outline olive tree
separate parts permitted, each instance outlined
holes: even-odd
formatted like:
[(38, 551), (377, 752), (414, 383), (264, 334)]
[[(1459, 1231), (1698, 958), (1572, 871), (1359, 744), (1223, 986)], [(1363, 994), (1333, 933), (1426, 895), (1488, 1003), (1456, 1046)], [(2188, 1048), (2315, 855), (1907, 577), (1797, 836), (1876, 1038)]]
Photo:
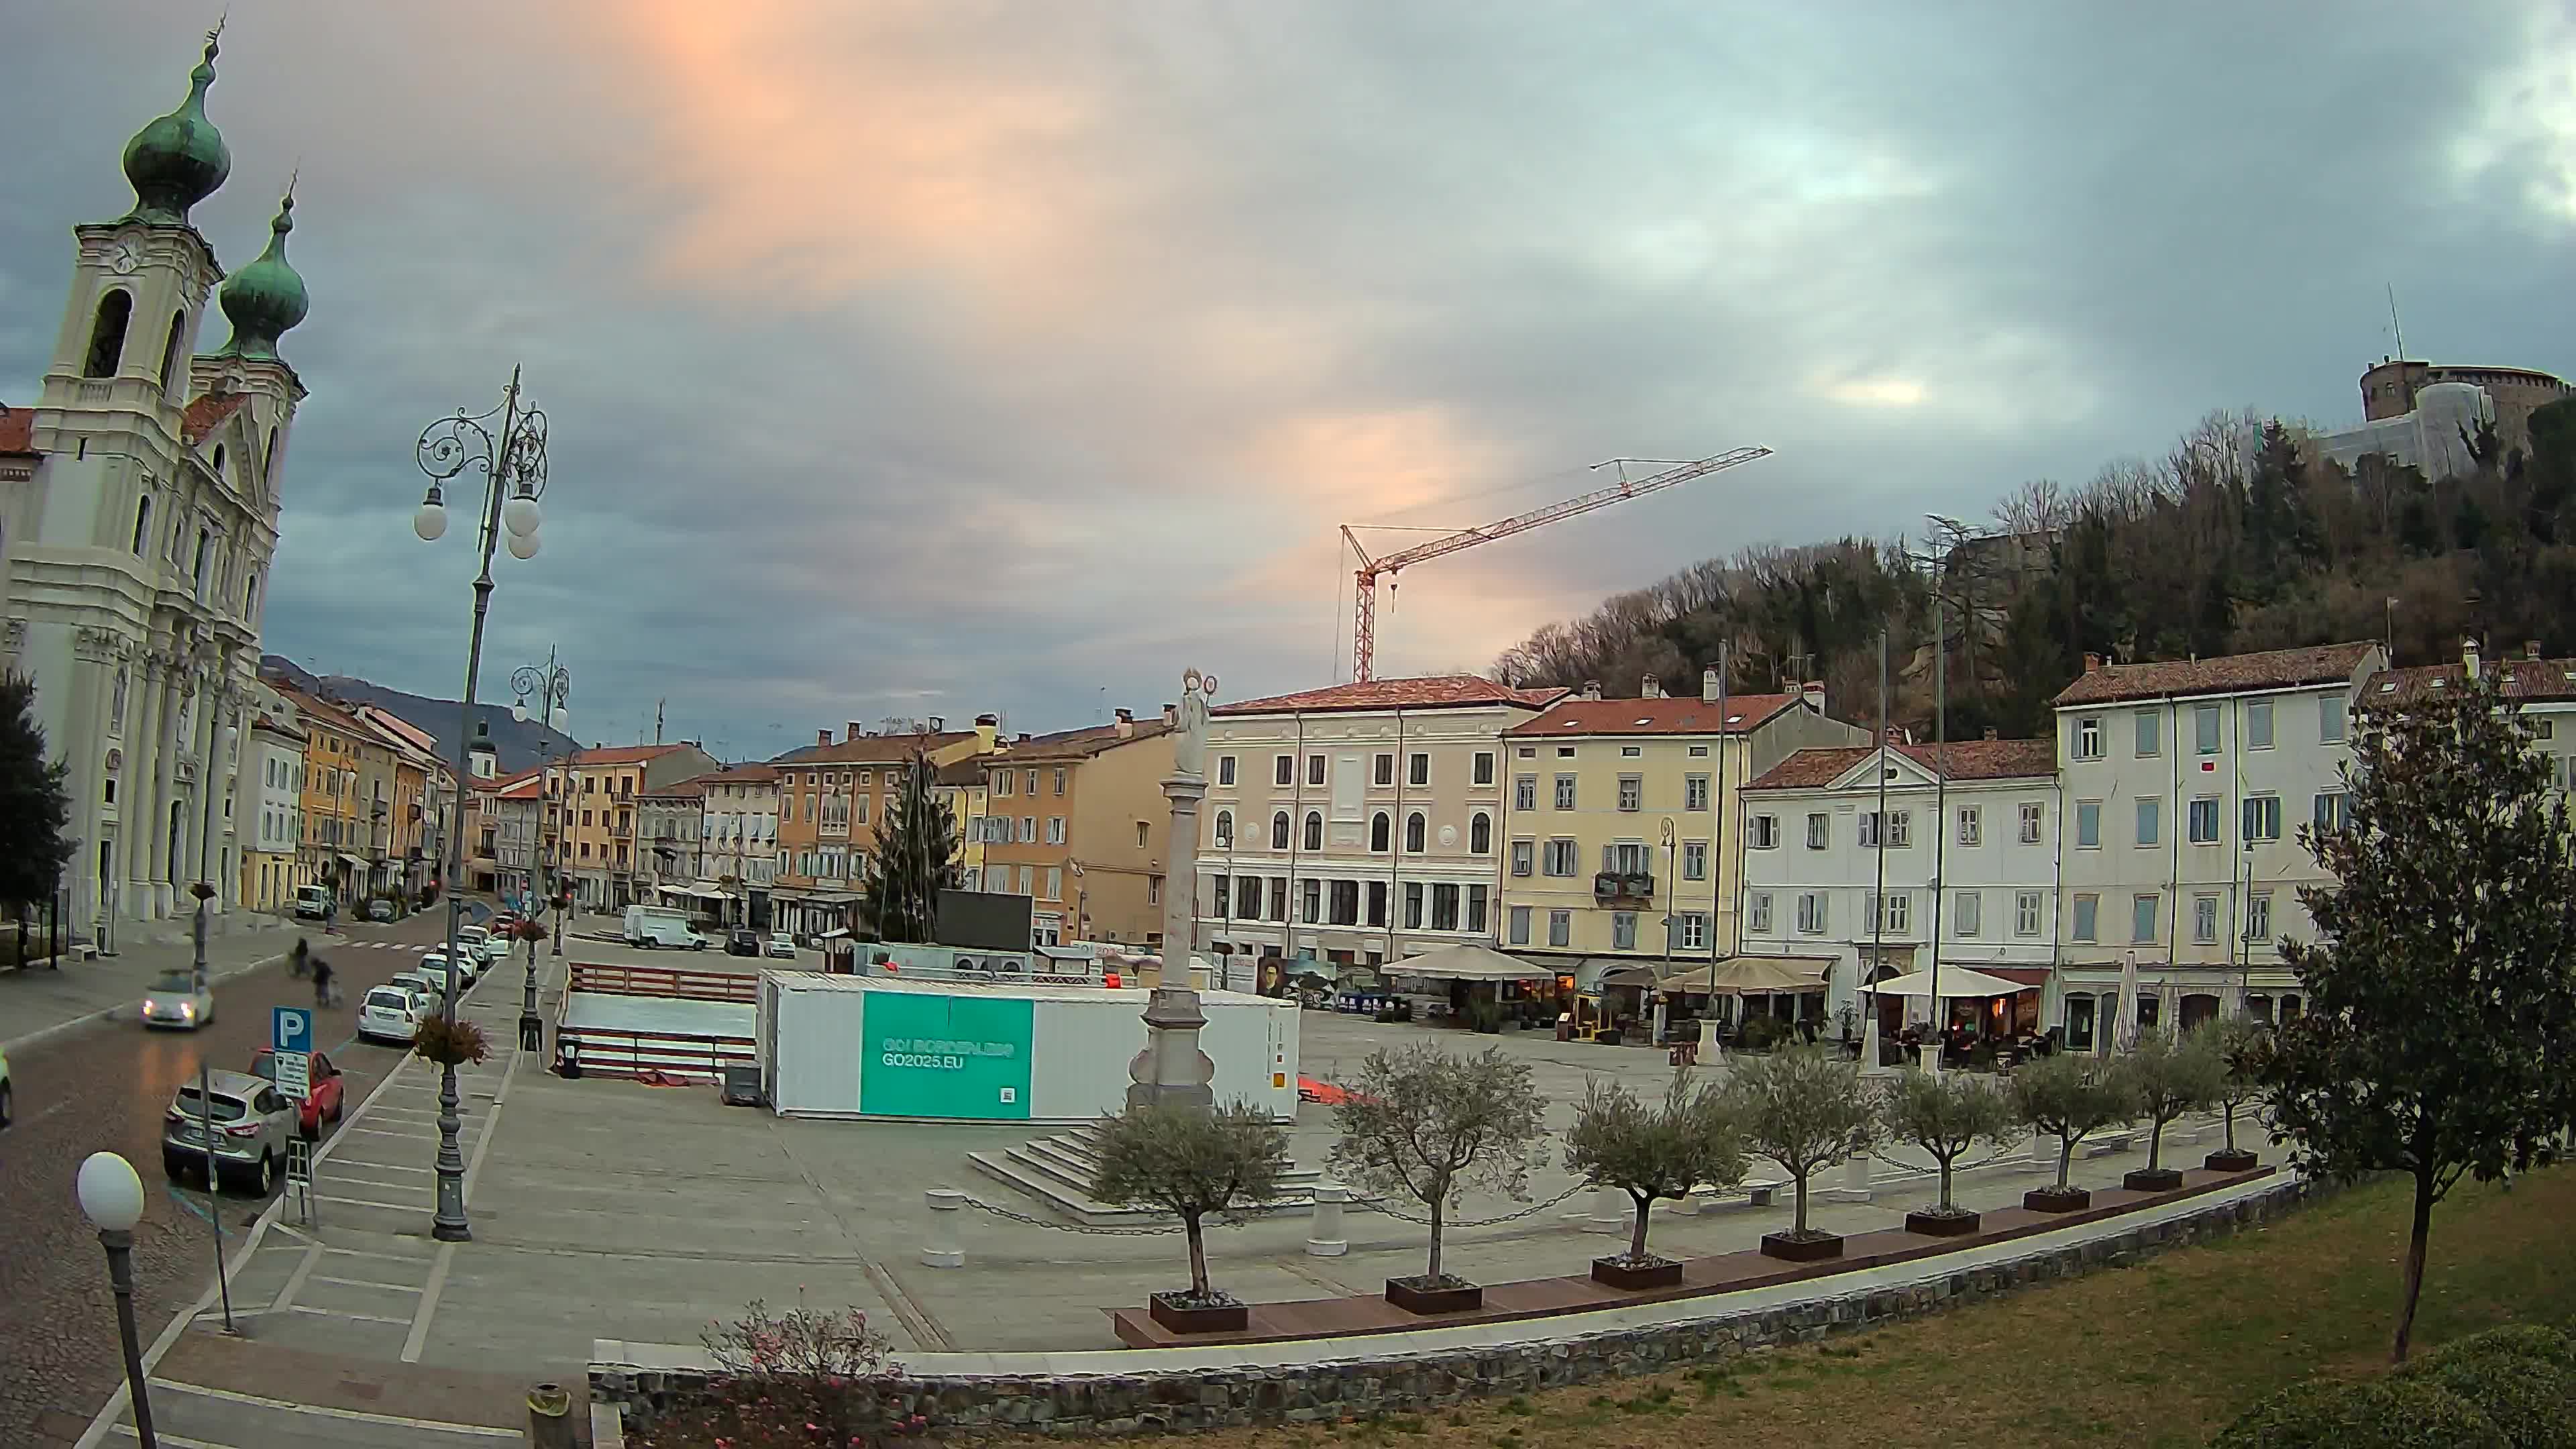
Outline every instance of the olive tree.
[(1187, 1239), (1192, 1283), (1187, 1307), (1201, 1307), (1231, 1301), (1210, 1287), (1203, 1224), (1210, 1215), (1229, 1221), (1274, 1199), (1288, 1162), (1287, 1133), (1281, 1125), (1250, 1105), (1234, 1104), (1211, 1111), (1183, 1107), (1135, 1106), (1100, 1122), (1093, 1142), (1097, 1160), (1091, 1187), (1093, 1197), (1109, 1203), (1142, 1203), (1168, 1211), (1180, 1219)]
[(1730, 1189), (1744, 1177), (1748, 1158), (1723, 1087), (1714, 1081), (1694, 1085), (1688, 1068), (1676, 1071), (1660, 1105), (1650, 1105), (1621, 1083), (1593, 1079), (1566, 1138), (1565, 1166), (1591, 1186), (1621, 1189), (1633, 1199), (1635, 1214), (1626, 1262), (1635, 1267), (1651, 1263), (1646, 1246), (1652, 1204), (1659, 1199), (1687, 1197), (1697, 1186)]
[(2006, 1095), (1977, 1077), (1962, 1073), (1931, 1073), (1909, 1064), (1887, 1088), (1884, 1107), (1885, 1124), (1891, 1138), (1922, 1148), (1936, 1160), (1939, 1170), (1939, 1200), (1933, 1212), (1947, 1217), (1961, 1214), (1953, 1200), (1953, 1173), (1957, 1160), (1980, 1143), (2005, 1143), (2019, 1122)]
[(2059, 1140), (2060, 1148), (2055, 1191), (2069, 1192), (2071, 1163), (2076, 1146), (2096, 1131), (2136, 1119), (2135, 1095), (2125, 1073), (2111, 1064), (2073, 1053), (2059, 1053), (2019, 1066), (2010, 1080), (2009, 1093), (2015, 1119)]
[(2154, 1172), (2161, 1170), (2161, 1139), (2165, 1127), (2189, 1112), (2215, 1104), (2224, 1088), (2227, 1068), (2202, 1033), (2176, 1036), (2158, 1031), (2143, 1038), (2121, 1063), (2138, 1115), (2150, 1124), (2149, 1155), (2145, 1171)]
[(1868, 1151), (1880, 1138), (1881, 1126), (1874, 1096), (1863, 1084), (1858, 1068), (1827, 1048), (1784, 1048), (1766, 1057), (1737, 1057), (1727, 1094), (1749, 1151), (1778, 1165), (1792, 1179), (1796, 1209), (1790, 1239), (1814, 1237), (1809, 1226), (1810, 1181), (1814, 1174)]
[(1348, 1181), (1375, 1195), (1401, 1195), (1423, 1203), (1429, 1212), (1429, 1256), (1423, 1286), (1450, 1286), (1441, 1263), (1445, 1217), (1471, 1188), (1487, 1188), (1517, 1199), (1526, 1197), (1528, 1149), (1540, 1133), (1545, 1099), (1536, 1091), (1529, 1068), (1492, 1046), (1474, 1055), (1457, 1055), (1427, 1041), (1397, 1050), (1372, 1052), (1346, 1087), (1348, 1096), (1333, 1108), (1340, 1136), (1329, 1156), (1334, 1168)]
[(2219, 1090), (2211, 1103), (2221, 1111), (2225, 1152), (2238, 1153), (2235, 1129), (2237, 1115), (2260, 1096), (2264, 1069), (2273, 1043), (2269, 1026), (2248, 1016), (2208, 1021), (2196, 1030), (2203, 1040), (2203, 1047), (2218, 1059), (2223, 1067)]

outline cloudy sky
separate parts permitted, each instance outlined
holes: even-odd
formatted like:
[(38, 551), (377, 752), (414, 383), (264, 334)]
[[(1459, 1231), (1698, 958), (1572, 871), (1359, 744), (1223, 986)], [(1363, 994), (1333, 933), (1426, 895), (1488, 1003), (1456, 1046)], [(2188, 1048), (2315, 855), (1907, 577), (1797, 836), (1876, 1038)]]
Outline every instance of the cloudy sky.
[[(852, 719), (1004, 710), (1013, 729), (1061, 728), (1167, 699), (1184, 665), (1216, 669), (1229, 697), (1322, 684), (1350, 666), (1342, 522), (1466, 526), (1584, 489), (1614, 454), (1679, 459), (1760, 443), (1776, 458), (1408, 574), (1381, 639), (1381, 674), (1479, 667), (1538, 624), (1741, 544), (1910, 527), (1927, 509), (1976, 515), (2025, 478), (2083, 479), (2115, 456), (2154, 452), (2211, 407), (2252, 406), (2332, 424), (2358, 419), (2357, 374), (2388, 350), (2391, 283), (2415, 354), (2576, 372), (2576, 23), (2559, 4), (1783, 4), (1277, 0), (988, 4), (965, 0), (447, 0), (437, 6), (234, 0), (210, 109), (233, 151), (232, 179), (195, 217), (228, 265), (248, 262), (290, 169), (302, 170), (293, 252), (314, 308), (284, 347), (311, 390), (293, 445), (267, 645), (316, 667), (444, 695), (460, 682), (471, 563), (462, 527), (436, 548), (412, 540), (413, 437), (441, 412), (491, 405), (514, 362), (554, 422), (544, 553), (500, 569), (484, 689), (556, 644), (574, 669), (577, 734), (631, 741), (666, 697), (670, 730), (752, 757)], [(60, 322), (74, 224), (123, 213), (122, 142), (180, 98), (213, 2), (31, 0), (12, 15), (10, 206), (0, 209), (0, 400), (31, 400)]]

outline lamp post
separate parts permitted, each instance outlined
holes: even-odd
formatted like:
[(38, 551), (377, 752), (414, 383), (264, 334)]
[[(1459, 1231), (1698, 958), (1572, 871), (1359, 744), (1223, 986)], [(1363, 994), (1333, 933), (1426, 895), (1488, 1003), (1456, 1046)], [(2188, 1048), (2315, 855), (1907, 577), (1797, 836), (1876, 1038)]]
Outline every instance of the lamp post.
[[(521, 404), (519, 369), (515, 367), (500, 407), (475, 416), (461, 410), (426, 427), (416, 445), (416, 461), (431, 482), (414, 516), (415, 533), (425, 542), (436, 542), (447, 529), (443, 485), (473, 468), (482, 471), (485, 493), (478, 516), (479, 573), (473, 584), (473, 608), (457, 742), (455, 815), (461, 819), (472, 773), (469, 751), (495, 547), (505, 542), (513, 558), (532, 559), (539, 550), (540, 498), (546, 486), (547, 417), (541, 410)], [(442, 1064), (433, 1238), (463, 1242), (472, 1238), (464, 1198), (465, 1167), (459, 1146), (457, 1065)], [(456, 967), (463, 895), (448, 889), (443, 1011), (453, 1021), (461, 972)], [(462, 871), (460, 833), (449, 831), (445, 875), (451, 886)], [(498, 417), (498, 437), (488, 424)]]
[[(512, 672), (513, 718), (523, 723), (530, 718), (529, 700), (536, 700), (535, 717), (559, 733), (568, 732), (569, 670), (558, 662), (555, 649), (551, 645), (545, 665), (527, 664)], [(562, 911), (558, 904), (552, 955), (562, 958)], [(541, 801), (550, 824), (559, 805), (549, 792)], [(560, 860), (544, 862), (550, 877), (560, 875)], [(527, 995), (526, 1012), (534, 1013), (533, 980)], [(569, 770), (563, 808), (570, 807)], [(561, 827), (556, 825), (553, 835), (560, 853)], [(550, 879), (546, 896), (555, 897), (556, 888)], [(550, 760), (547, 775), (553, 774)]]
[(108, 1259), (136, 1435), (143, 1449), (157, 1449), (133, 1305), (133, 1280), (131, 1268), (132, 1230), (141, 1219), (144, 1203), (141, 1181), (131, 1165), (114, 1152), (100, 1151), (85, 1159), (76, 1176), (76, 1195), (81, 1211), (98, 1233)]

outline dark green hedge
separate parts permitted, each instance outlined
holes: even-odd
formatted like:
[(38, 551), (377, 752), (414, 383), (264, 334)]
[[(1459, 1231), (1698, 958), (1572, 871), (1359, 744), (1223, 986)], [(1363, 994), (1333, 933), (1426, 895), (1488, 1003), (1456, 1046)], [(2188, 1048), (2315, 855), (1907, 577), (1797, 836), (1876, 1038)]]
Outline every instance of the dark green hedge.
[(2458, 1339), (2383, 1378), (2354, 1382), (2318, 1378), (2292, 1386), (2254, 1406), (2213, 1440), (2213, 1449), (2576, 1449), (2576, 1339), (2542, 1325), (2515, 1324)]

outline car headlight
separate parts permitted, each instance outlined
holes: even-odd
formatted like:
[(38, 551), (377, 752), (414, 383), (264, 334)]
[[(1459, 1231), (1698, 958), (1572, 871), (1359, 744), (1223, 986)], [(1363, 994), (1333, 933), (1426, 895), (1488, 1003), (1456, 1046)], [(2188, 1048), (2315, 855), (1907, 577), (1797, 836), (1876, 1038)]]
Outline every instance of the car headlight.
[(194, 1013), (194, 1004), (192, 1001), (180, 1003), (180, 1013), (184, 1019), (193, 1019)]
[(155, 1014), (159, 1009), (156, 1001), (151, 998), (145, 998), (142, 1003), (142, 1010), (145, 1015)]

